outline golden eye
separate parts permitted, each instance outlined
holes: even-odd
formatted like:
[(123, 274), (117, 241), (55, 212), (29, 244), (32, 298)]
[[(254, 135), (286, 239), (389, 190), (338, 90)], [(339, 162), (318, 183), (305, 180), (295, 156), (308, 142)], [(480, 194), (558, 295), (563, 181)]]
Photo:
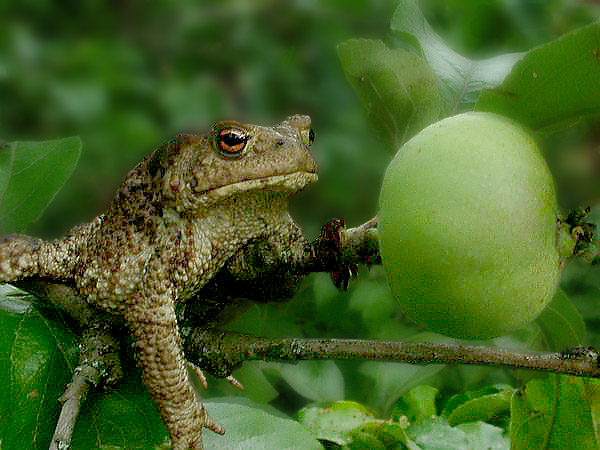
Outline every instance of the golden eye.
[(226, 128), (213, 130), (213, 143), (214, 147), (218, 153), (227, 158), (240, 158), (243, 154), (245, 148), (249, 138), (248, 133), (244, 130), (237, 128)]

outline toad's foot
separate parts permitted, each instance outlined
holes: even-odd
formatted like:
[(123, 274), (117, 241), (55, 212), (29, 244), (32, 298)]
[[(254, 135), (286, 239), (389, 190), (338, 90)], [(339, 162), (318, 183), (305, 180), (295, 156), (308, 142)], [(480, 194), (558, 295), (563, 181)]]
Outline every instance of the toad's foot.
[(222, 426), (208, 416), (205, 407), (198, 401), (192, 411), (188, 414), (177, 416), (173, 415), (167, 423), (167, 426), (171, 436), (172, 446), (174, 450), (203, 449), (202, 436), (202, 429), (206, 428), (221, 435), (225, 432)]
[(315, 244), (315, 250), (319, 259), (327, 266), (331, 268), (331, 276), (336, 287), (347, 290), (348, 284), (351, 277), (356, 277), (358, 269), (356, 263), (342, 263), (342, 254), (346, 237), (346, 228), (343, 219), (333, 219), (322, 227), (320, 235)]
[[(208, 382), (203, 372), (199, 367), (192, 363), (188, 361), (188, 365), (193, 371), (198, 379), (205, 389), (208, 389)], [(240, 390), (244, 390), (244, 386), (234, 377), (230, 375), (225, 378), (229, 383), (235, 387)]]

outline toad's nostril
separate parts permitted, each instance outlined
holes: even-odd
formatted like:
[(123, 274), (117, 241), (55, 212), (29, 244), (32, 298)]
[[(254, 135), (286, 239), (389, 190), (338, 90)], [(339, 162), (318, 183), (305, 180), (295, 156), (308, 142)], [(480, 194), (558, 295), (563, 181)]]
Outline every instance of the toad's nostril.
[(276, 145), (280, 146), (284, 145), (285, 142), (283, 138), (280, 138), (275, 141)]

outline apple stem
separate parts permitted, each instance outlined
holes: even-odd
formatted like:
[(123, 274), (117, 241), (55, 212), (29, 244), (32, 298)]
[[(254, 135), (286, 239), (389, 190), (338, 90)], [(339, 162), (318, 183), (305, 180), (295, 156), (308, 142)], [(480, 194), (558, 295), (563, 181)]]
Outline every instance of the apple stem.
[(594, 232), (597, 224), (587, 221), (591, 209), (589, 206), (585, 208), (577, 208), (565, 216), (558, 218), (558, 245), (561, 268), (574, 256), (580, 257), (592, 264), (596, 264), (600, 263), (600, 248), (598, 244), (598, 240), (594, 240)]

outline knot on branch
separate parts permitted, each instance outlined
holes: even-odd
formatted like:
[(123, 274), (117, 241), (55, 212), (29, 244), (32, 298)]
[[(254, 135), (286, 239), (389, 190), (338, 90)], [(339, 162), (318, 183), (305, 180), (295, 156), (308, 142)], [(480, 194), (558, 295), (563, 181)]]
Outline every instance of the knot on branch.
[(245, 336), (236, 334), (234, 339), (227, 333), (209, 329), (202, 329), (196, 328), (191, 332), (187, 338), (184, 346), (186, 358), (202, 370), (207, 372), (216, 377), (222, 378), (230, 376), (233, 371), (242, 361), (247, 359), (248, 352), (242, 350)]

